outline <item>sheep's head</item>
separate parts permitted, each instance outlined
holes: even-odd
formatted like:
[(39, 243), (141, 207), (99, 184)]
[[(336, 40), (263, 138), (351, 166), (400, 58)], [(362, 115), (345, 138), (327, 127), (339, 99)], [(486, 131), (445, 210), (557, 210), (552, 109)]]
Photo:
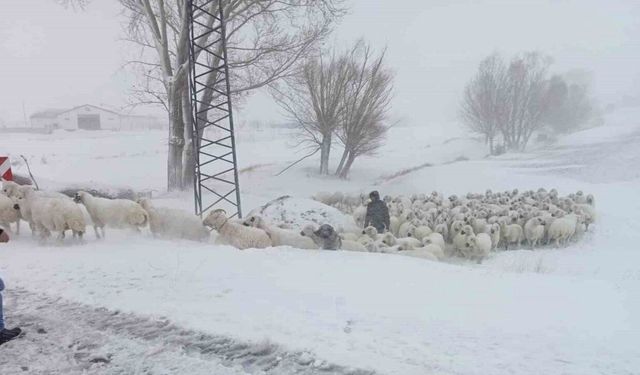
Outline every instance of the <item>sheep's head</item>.
[(314, 232), (314, 234), (320, 238), (327, 239), (331, 238), (337, 235), (336, 231), (335, 230), (331, 225), (327, 224), (322, 224), (319, 229)]
[(372, 226), (368, 226), (363, 230), (362, 234), (366, 235), (372, 238), (376, 238), (378, 232), (376, 228)]
[(245, 226), (250, 227), (258, 227), (260, 226), (262, 222), (262, 218), (256, 215), (252, 215), (248, 217), (241, 223)]
[(9, 196), (13, 194), (17, 189), (19, 185), (12, 181), (9, 181), (3, 180), (2, 187), (2, 193), (7, 196)]
[(384, 236), (383, 235), (382, 242), (387, 246), (393, 246), (396, 244), (396, 240), (394, 236), (390, 233), (387, 232)]
[[(151, 202), (149, 199), (145, 198), (141, 198), (136, 201), (143, 209), (147, 210), (151, 208)], [(78, 203), (77, 201), (76, 203)], [(77, 194), (76, 195), (77, 197)], [(75, 201), (75, 198), (74, 199)]]
[(87, 192), (83, 191), (78, 191), (75, 195), (73, 200), (77, 203), (83, 203), (88, 195), (89, 195)]
[(473, 228), (469, 225), (465, 225), (462, 229), (461, 233), (465, 235), (472, 235), (473, 233)]
[(210, 212), (207, 216), (203, 221), (204, 225), (212, 228), (218, 230), (227, 220), (226, 211), (222, 209), (217, 209)]
[(470, 236), (465, 243), (465, 248), (470, 249), (472, 249), (476, 247), (477, 241), (476, 237)]

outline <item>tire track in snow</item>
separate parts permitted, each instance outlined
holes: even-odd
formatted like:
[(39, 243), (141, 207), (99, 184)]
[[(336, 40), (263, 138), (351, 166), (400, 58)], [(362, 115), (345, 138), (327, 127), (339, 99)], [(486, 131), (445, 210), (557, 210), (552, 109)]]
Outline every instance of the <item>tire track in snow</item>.
[(6, 315), (11, 325), (21, 325), (26, 332), (25, 337), (0, 346), (0, 371), (3, 375), (18, 374), (203, 374), (231, 375), (240, 374), (303, 374), (376, 375), (374, 371), (355, 369), (338, 365), (319, 359), (309, 352), (289, 352), (273, 343), (245, 343), (232, 338), (184, 329), (165, 319), (154, 319), (102, 308), (96, 308), (56, 297), (31, 292), (24, 289), (13, 289), (4, 291)]

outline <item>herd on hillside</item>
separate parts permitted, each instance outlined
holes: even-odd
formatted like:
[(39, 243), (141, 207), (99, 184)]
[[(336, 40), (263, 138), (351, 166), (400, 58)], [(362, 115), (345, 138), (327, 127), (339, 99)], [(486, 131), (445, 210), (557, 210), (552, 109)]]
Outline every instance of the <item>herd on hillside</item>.
[(483, 194), (468, 194), (462, 198), (455, 195), (445, 197), (438, 192), (410, 196), (384, 197), (390, 216), (390, 227), (381, 234), (372, 226), (364, 227), (368, 198), (364, 195), (347, 195), (339, 192), (317, 194), (313, 199), (353, 216), (359, 230), (339, 232), (330, 225), (307, 225), (299, 231), (274, 225), (259, 215), (251, 215), (243, 220), (230, 218), (223, 210), (213, 210), (204, 219), (182, 210), (154, 206), (150, 199), (131, 200), (102, 198), (80, 190), (71, 198), (61, 193), (38, 190), (9, 181), (3, 181), (0, 197), (0, 226), (10, 231), (15, 222), (18, 235), (21, 221), (27, 222), (33, 234), (43, 243), (49, 241), (53, 234), (61, 244), (69, 230), (75, 241), (82, 243), (87, 226), (92, 224), (97, 238), (105, 238), (105, 227), (132, 229), (139, 232), (147, 226), (155, 237), (209, 242), (212, 229), (218, 234), (216, 241), (241, 249), (286, 246), (302, 249), (342, 250), (368, 252), (394, 253), (433, 260), (460, 257), (480, 262), (493, 251), (521, 248), (524, 244), (531, 249), (547, 245), (564, 246), (581, 237), (596, 219), (594, 196), (579, 192), (563, 197), (555, 190), (493, 192), (489, 189)]

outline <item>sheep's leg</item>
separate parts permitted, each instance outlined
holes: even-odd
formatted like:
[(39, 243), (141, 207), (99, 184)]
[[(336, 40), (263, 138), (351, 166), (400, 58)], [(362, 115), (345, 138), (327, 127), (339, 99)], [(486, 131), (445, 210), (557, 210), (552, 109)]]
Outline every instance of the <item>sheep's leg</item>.
[(57, 242), (60, 244), (62, 244), (64, 240), (65, 236), (64, 230), (62, 230), (57, 237)]
[(50, 234), (49, 230), (42, 225), (38, 225), (39, 239), (39, 243), (41, 244), (45, 244), (46, 241), (50, 235)]
[(98, 227), (95, 225), (93, 226), (96, 237), (99, 239), (101, 238), (101, 236), (98, 230)]
[(103, 239), (106, 238), (105, 226), (103, 226), (100, 228), (102, 232), (102, 237)]
[(83, 236), (83, 232), (80, 231), (76, 232), (74, 230), (74, 238), (78, 237), (77, 238), (77, 242), (80, 243), (84, 243)]
[(36, 227), (30, 220), (29, 225), (31, 232), (32, 237), (36, 236), (37, 233), (36, 228)]
[(20, 233), (20, 221), (19, 219), (16, 223), (16, 235), (19, 235)]

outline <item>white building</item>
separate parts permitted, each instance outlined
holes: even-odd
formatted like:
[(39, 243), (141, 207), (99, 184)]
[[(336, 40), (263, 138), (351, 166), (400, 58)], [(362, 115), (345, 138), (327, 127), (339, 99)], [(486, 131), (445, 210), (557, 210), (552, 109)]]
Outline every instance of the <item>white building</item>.
[(34, 113), (30, 118), (31, 127), (49, 130), (61, 129), (70, 130), (75, 130), (79, 129), (86, 130), (137, 130), (160, 129), (166, 127), (163, 123), (153, 116), (147, 116), (122, 114), (110, 109), (89, 104), (85, 104), (67, 110), (53, 109), (46, 110)]

